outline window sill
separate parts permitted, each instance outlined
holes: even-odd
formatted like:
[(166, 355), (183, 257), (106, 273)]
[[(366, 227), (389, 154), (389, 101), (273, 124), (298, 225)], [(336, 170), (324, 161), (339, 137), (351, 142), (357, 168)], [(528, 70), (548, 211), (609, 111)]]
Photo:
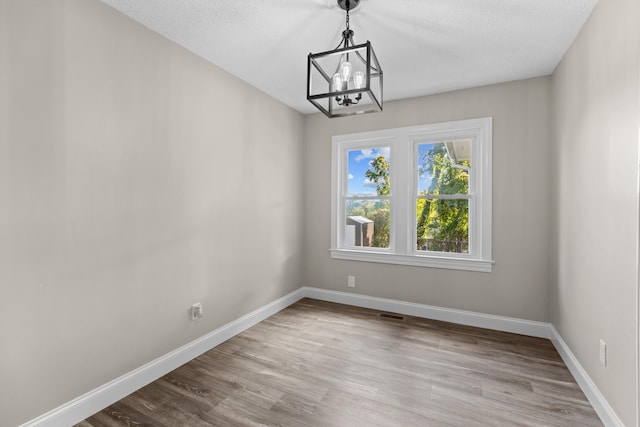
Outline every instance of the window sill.
[(491, 272), (494, 261), (465, 258), (443, 257), (420, 255), (404, 255), (346, 249), (330, 249), (331, 257), (335, 259), (369, 262), (403, 265), (425, 267), (484, 272)]

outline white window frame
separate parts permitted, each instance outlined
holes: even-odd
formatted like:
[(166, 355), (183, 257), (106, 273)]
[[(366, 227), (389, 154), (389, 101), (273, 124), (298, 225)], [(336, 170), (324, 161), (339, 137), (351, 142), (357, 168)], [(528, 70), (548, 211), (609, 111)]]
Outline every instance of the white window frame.
[[(332, 140), (331, 257), (337, 259), (485, 272), (491, 272), (493, 263), (492, 253), (492, 117), (482, 118), (333, 136)], [(472, 156), (469, 186), (469, 253), (453, 253), (422, 251), (416, 250), (416, 199), (418, 194), (417, 181), (417, 145), (428, 141), (439, 142), (460, 139), (472, 139)], [(359, 247), (347, 247), (345, 241), (346, 214), (345, 205), (347, 189), (348, 151), (356, 149), (390, 147), (390, 178), (391, 184), (389, 200), (391, 204), (389, 248)]]

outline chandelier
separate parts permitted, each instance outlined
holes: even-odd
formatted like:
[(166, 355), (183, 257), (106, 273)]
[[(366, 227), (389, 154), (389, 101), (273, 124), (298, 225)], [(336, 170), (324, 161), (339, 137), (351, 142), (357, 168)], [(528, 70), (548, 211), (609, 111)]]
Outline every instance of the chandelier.
[(338, 6), (346, 11), (346, 28), (342, 33), (342, 39), (338, 46), (333, 50), (308, 55), (307, 80), (307, 99), (317, 108), (330, 118), (369, 113), (382, 111), (382, 103), (383, 73), (370, 42), (356, 45), (353, 40), (354, 33), (349, 26), (349, 12), (357, 7), (361, 0), (337, 0)]

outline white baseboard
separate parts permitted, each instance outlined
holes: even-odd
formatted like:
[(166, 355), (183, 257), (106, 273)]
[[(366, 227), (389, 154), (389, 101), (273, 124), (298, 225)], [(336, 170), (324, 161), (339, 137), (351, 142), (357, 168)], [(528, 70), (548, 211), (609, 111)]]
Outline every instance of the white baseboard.
[(589, 401), (606, 427), (625, 427), (615, 412), (601, 393), (558, 332), (553, 325), (550, 325), (551, 335), (551, 340), (558, 352)]
[(294, 303), (304, 297), (304, 288), (301, 288), (205, 335), (116, 379), (93, 390), (43, 415), (24, 424), (20, 427), (68, 427), (81, 421), (148, 384), (163, 376), (198, 356)]
[(550, 338), (550, 324), (546, 323), (460, 310), (444, 308), (440, 307), (362, 295), (307, 287), (305, 291), (305, 296), (310, 298), (384, 311), (437, 320), (501, 331), (543, 338)]
[(183, 346), (61, 406), (21, 426), (26, 427), (65, 427), (77, 423), (177, 368), (187, 362), (305, 297), (331, 302), (443, 321), (543, 338), (550, 339), (603, 422), (608, 427), (625, 427), (554, 327), (547, 323), (412, 303), (402, 301), (328, 290), (311, 287), (303, 287), (209, 333)]

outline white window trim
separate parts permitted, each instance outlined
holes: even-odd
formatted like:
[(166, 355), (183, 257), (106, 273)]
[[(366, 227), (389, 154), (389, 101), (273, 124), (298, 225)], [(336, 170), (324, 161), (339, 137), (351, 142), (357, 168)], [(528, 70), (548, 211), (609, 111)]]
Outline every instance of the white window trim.
[[(486, 272), (491, 272), (493, 263), (492, 256), (492, 117), (475, 119), (333, 136), (332, 141), (331, 256), (336, 259)], [(456, 139), (469, 138), (473, 139), (472, 164), (469, 201), (479, 207), (470, 210), (470, 239), (469, 254), (417, 251), (415, 247), (416, 233), (414, 221), (415, 216), (415, 205), (413, 201), (417, 192), (414, 176), (417, 172), (414, 152), (419, 141)], [(392, 148), (390, 165), (392, 210), (390, 228), (392, 232), (389, 248), (360, 248), (346, 247), (342, 244), (345, 220), (341, 200), (346, 188), (346, 152), (352, 149), (388, 146)], [(411, 172), (407, 176), (411, 184), (398, 179), (397, 167)]]

